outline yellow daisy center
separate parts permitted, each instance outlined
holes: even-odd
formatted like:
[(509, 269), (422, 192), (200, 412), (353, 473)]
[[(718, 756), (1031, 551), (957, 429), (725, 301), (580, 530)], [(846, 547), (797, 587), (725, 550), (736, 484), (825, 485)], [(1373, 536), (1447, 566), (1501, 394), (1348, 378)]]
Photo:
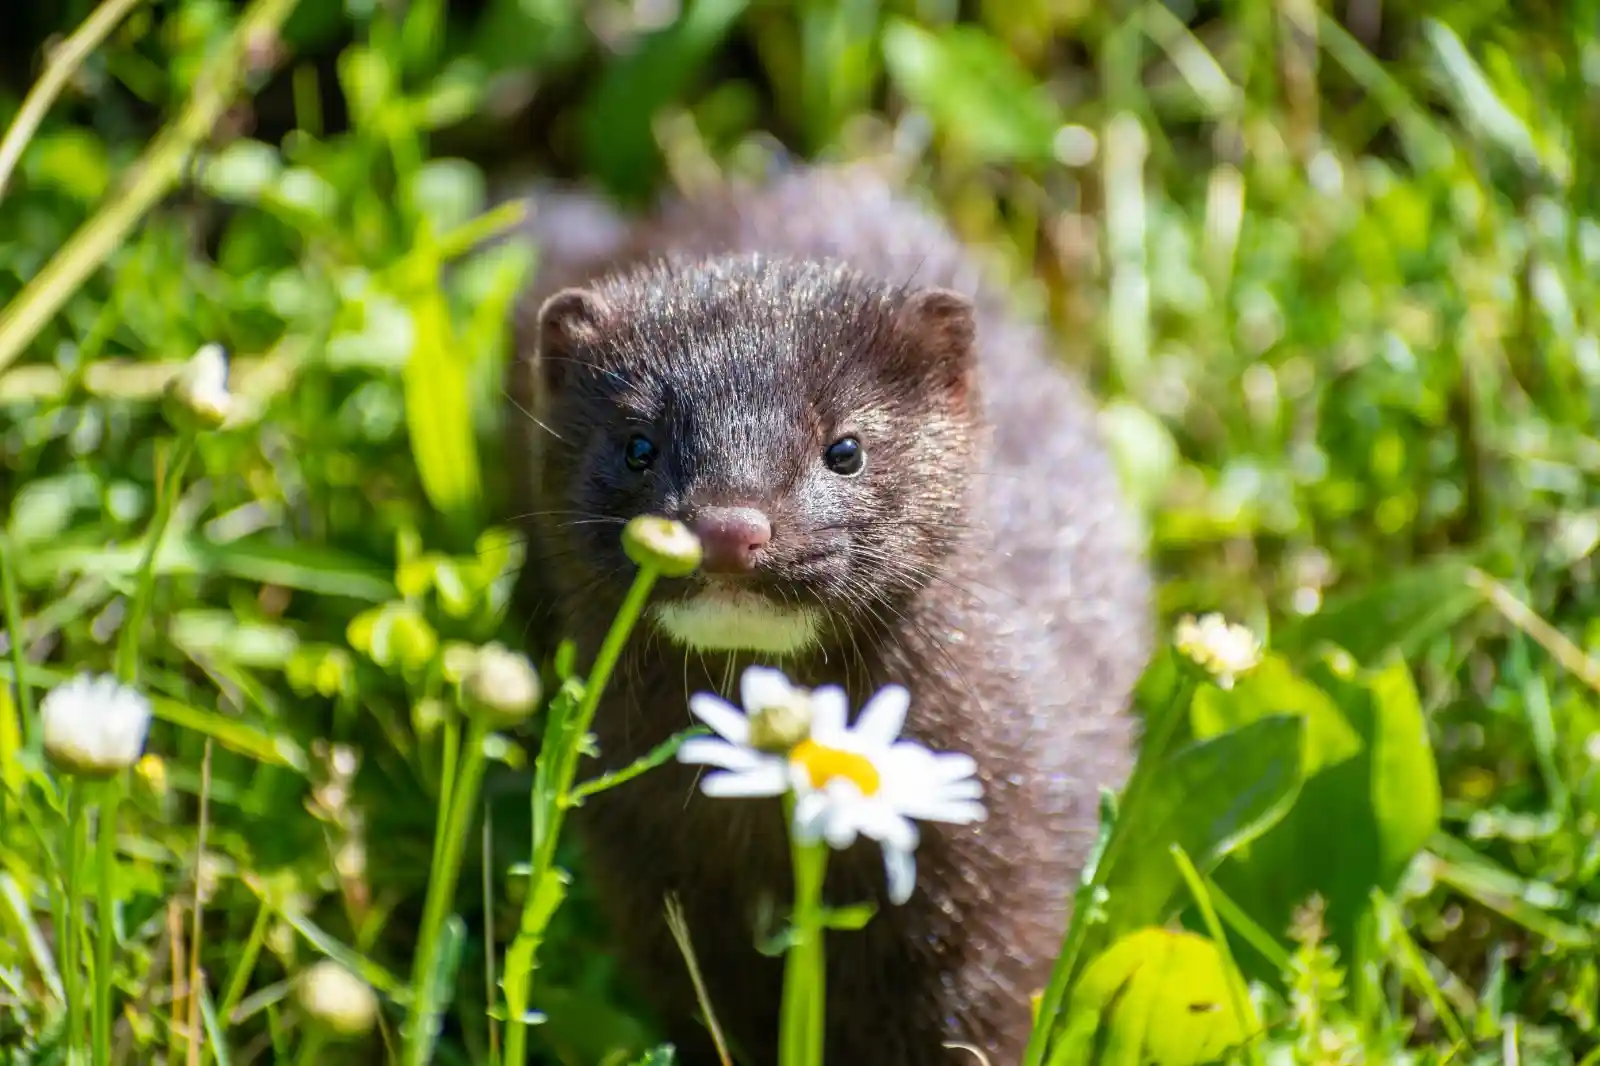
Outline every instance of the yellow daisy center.
[(790, 750), (789, 760), (804, 769), (813, 788), (824, 789), (832, 780), (843, 779), (852, 782), (865, 797), (875, 794), (880, 786), (880, 775), (874, 764), (866, 756), (821, 745), (807, 738)]

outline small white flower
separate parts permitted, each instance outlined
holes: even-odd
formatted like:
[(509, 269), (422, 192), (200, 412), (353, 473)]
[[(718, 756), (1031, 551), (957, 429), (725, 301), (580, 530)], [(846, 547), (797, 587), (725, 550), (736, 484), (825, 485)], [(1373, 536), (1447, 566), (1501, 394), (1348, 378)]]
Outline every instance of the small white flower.
[[(916, 820), (968, 824), (985, 818), (975, 760), (962, 753), (935, 753), (912, 741), (898, 739), (909, 707), (909, 692), (899, 685), (886, 686), (866, 702), (853, 728), (848, 723), (848, 699), (842, 688), (826, 685), (810, 692), (794, 687), (780, 671), (752, 666), (740, 681), (745, 713), (714, 696), (699, 693), (690, 700), (691, 711), (720, 734), (720, 738), (692, 738), (678, 752), (679, 761), (716, 766), (722, 771), (708, 775), (700, 787), (709, 796), (777, 796), (791, 791), (796, 795), (794, 831), (801, 842), (824, 840), (834, 849), (848, 848), (861, 835), (877, 841), (883, 849), (891, 901), (902, 904), (910, 898), (915, 882), (914, 852), (919, 840)], [(764, 718), (782, 708), (791, 724), (799, 719), (791, 712), (803, 704), (810, 732), (795, 735), (784, 751), (759, 750), (752, 741)]]
[(206, 428), (216, 428), (227, 422), (235, 407), (235, 399), (228, 389), (228, 358), (221, 344), (209, 343), (200, 348), (184, 367), (172, 384), (173, 394), (192, 418), (197, 418)]
[(151, 704), (141, 693), (119, 684), (113, 676), (82, 674), (50, 691), (40, 705), (44, 746), (48, 758), (64, 771), (94, 776), (107, 776), (134, 765), (141, 756), (152, 715)]
[(1228, 623), (1220, 613), (1210, 613), (1197, 620), (1191, 615), (1184, 616), (1175, 629), (1175, 643), (1178, 651), (1210, 674), (1222, 689), (1231, 689), (1236, 679), (1252, 670), (1260, 662), (1262, 655), (1261, 643), (1247, 627)]
[(538, 673), (526, 656), (511, 651), (498, 643), (490, 643), (478, 649), (472, 666), (465, 674), (463, 689), (473, 706), (489, 716), (492, 721), (503, 726), (514, 725), (526, 719), (538, 705), (542, 692)]
[(370, 1031), (377, 1019), (379, 1005), (375, 994), (369, 984), (337, 962), (325, 959), (319, 961), (302, 975), (298, 991), (301, 1005), (310, 1017), (337, 1035), (355, 1037)]

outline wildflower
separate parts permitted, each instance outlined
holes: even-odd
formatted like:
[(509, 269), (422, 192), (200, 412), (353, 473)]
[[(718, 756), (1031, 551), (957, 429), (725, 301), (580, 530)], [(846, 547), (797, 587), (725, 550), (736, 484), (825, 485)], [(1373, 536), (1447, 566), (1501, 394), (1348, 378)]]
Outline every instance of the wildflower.
[(142, 753), (152, 715), (150, 702), (139, 692), (119, 684), (113, 676), (82, 674), (50, 691), (40, 705), (45, 753), (52, 762), (64, 771), (90, 776), (109, 776), (136, 764)]
[(1229, 624), (1220, 613), (1209, 613), (1197, 620), (1191, 615), (1184, 616), (1176, 627), (1175, 642), (1178, 651), (1211, 675), (1221, 689), (1231, 689), (1237, 677), (1246, 674), (1260, 662), (1262, 651), (1260, 640), (1244, 625)]
[(170, 386), (170, 396), (178, 406), (172, 410), (173, 420), (183, 429), (198, 422), (200, 428), (213, 429), (222, 426), (229, 418), (235, 406), (234, 398), (228, 389), (228, 360), (224, 349), (219, 344), (211, 343), (201, 347), (179, 373)]
[(338, 963), (325, 959), (314, 965), (302, 975), (298, 990), (300, 1004), (309, 1016), (336, 1035), (351, 1037), (360, 1036), (371, 1030), (376, 1021), (378, 1010), (377, 997), (370, 985)]
[(496, 643), (479, 648), (463, 679), (463, 691), (472, 707), (486, 714), (498, 724), (513, 725), (527, 718), (538, 704), (541, 694), (541, 683), (537, 672), (527, 658)]
[(628, 557), (641, 567), (654, 567), (665, 577), (681, 577), (693, 572), (700, 564), (702, 557), (702, 547), (694, 533), (682, 523), (658, 516), (642, 515), (630, 520), (623, 530), (623, 545)]
[(837, 850), (850, 847), (860, 835), (877, 841), (883, 850), (890, 898), (894, 903), (906, 903), (914, 888), (918, 820), (967, 824), (984, 818), (975, 760), (961, 753), (936, 753), (912, 741), (899, 739), (911, 699), (902, 686), (887, 685), (865, 703), (853, 728), (848, 723), (848, 699), (842, 687), (824, 686), (808, 692), (792, 685), (780, 671), (751, 666), (740, 680), (743, 711), (708, 693), (691, 698), (691, 711), (720, 735), (687, 740), (677, 753), (681, 762), (719, 767), (700, 784), (705, 795), (721, 797), (795, 795), (793, 832), (801, 843), (824, 841)]

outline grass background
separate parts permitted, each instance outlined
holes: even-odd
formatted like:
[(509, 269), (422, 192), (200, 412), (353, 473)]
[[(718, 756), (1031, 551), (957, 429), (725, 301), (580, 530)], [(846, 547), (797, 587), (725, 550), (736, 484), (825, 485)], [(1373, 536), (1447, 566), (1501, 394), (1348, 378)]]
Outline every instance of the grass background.
[[(1302, 946), (1254, 1052), (1296, 1062), (1399, 1061), (1578, 1063), (1598, 1047), (1600, 628), (1593, 558), (1600, 536), (1595, 140), (1600, 4), (1248, 0), (1217, 4), (1028, 0), (964, 3), (498, 0), (471, 2), (139, 3), (66, 81), (0, 197), (0, 490), (15, 597), (4, 676), (25, 670), (32, 689), (111, 662), (170, 448), (156, 400), (175, 367), (206, 341), (235, 353), (235, 387), (259, 408), (243, 428), (202, 438), (154, 565), (159, 582), (140, 657), (159, 720), (123, 833), (124, 1062), (184, 1054), (174, 996), (196, 886), (203, 904), (201, 962), (237, 1061), (270, 1061), (293, 1045), (292, 975), (332, 949), (386, 993), (403, 987), (432, 828), (443, 645), (519, 635), (504, 606), (516, 549), (483, 529), (504, 487), (494, 481), (504, 314), (537, 258), (527, 246), (483, 241), (516, 219), (493, 206), (532, 175), (577, 179), (631, 203), (726, 172), (757, 174), (781, 154), (837, 158), (888, 154), (1057, 321), (1064, 352), (1101, 390), (1107, 430), (1146, 518), (1164, 618), (1213, 607), (1252, 624), (1280, 653), (1256, 699), (1279, 710), (1347, 700), (1326, 641), (1374, 671), (1402, 659), (1438, 770), (1440, 819), (1385, 877), (1372, 952), (1344, 960), (1380, 994), (1339, 1000), (1323, 954)], [(541, 955), (537, 1052), (551, 1062), (626, 1061), (649, 1037), (584, 904), (581, 876)], [(52, 1061), (40, 859), (14, 806), (0, 835), (0, 1061)], [(516, 786), (494, 780), (486, 895), (472, 854), (457, 906), (475, 932), (516, 928)], [(94, 5), (30, 4), (0, 50), (0, 122), (10, 120), (56, 44)], [(485, 957), (473, 940), (438, 1061), (481, 1061)], [(1264, 882), (1339, 894), (1291, 855), (1263, 877), (1216, 875), (1245, 900)], [(142, 181), (151, 206), (84, 247), (72, 235), (103, 206), (137, 205)], [(1405, 776), (1366, 790), (1373, 809), (1411, 804)], [(1234, 714), (1248, 699), (1194, 706), (1191, 727)], [(1318, 840), (1371, 850), (1355, 821)], [(1274, 937), (1289, 897), (1251, 909)], [(35, 768), (20, 756), (5, 777), (18, 790)], [(75, 276), (45, 270), (59, 252), (83, 266)], [(0, 704), (26, 750), (30, 724)], [(22, 321), (44, 291), (54, 313)]]

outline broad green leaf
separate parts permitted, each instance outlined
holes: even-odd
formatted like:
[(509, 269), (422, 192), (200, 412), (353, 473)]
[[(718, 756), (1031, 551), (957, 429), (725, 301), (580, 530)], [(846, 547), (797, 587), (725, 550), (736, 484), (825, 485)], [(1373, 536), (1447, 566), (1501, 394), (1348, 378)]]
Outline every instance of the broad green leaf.
[(1288, 714), (1259, 719), (1225, 735), (1197, 742), (1179, 750), (1150, 779), (1150, 788), (1118, 813), (1117, 824), (1102, 860), (1108, 897), (1104, 906), (1106, 921), (1090, 930), (1077, 964), (1092, 957), (1101, 945), (1137, 928), (1165, 920), (1176, 907), (1182, 879), (1169, 850), (1178, 843), (1202, 872), (1211, 869), (1221, 858), (1263, 833), (1289, 809), (1301, 781), (1302, 719)]
[(968, 27), (951, 28), (935, 33), (907, 20), (895, 19), (884, 30), (882, 44), (887, 71), (900, 92), (929, 115), (941, 135), (960, 145), (983, 163), (1046, 162), (1053, 158), (1053, 142), (1064, 120), (1059, 108), (1002, 43), (980, 30)]
[(1221, 735), (1246, 723), (1277, 714), (1295, 714), (1305, 721), (1303, 767), (1306, 777), (1357, 754), (1363, 744), (1331, 698), (1323, 691), (1296, 674), (1280, 656), (1269, 655), (1230, 691), (1209, 685), (1197, 689), (1190, 707), (1192, 734), (1201, 739)]
[(1087, 967), (1069, 1002), (1067, 1035), (1051, 1058), (1052, 1066), (1193, 1066), (1218, 1060), (1228, 1049), (1243, 1042), (1246, 1028), (1233, 1007), (1226, 961), (1210, 939), (1191, 933), (1148, 927), (1121, 937)]
[[(1313, 665), (1306, 678), (1330, 697), (1362, 746), (1356, 754), (1324, 767), (1307, 780), (1294, 807), (1283, 820), (1221, 866), (1213, 877), (1225, 893), (1264, 927), (1281, 936), (1287, 931), (1293, 911), (1315, 892), (1326, 901), (1330, 935), (1346, 959), (1356, 951), (1356, 929), (1369, 908), (1372, 889), (1391, 893), (1412, 860), (1434, 834), (1439, 822), (1440, 788), (1425, 720), (1407, 668), (1398, 659), (1378, 670), (1358, 671), (1343, 652), (1334, 652)], [(1255, 956), (1246, 953), (1240, 962), (1248, 967)]]

